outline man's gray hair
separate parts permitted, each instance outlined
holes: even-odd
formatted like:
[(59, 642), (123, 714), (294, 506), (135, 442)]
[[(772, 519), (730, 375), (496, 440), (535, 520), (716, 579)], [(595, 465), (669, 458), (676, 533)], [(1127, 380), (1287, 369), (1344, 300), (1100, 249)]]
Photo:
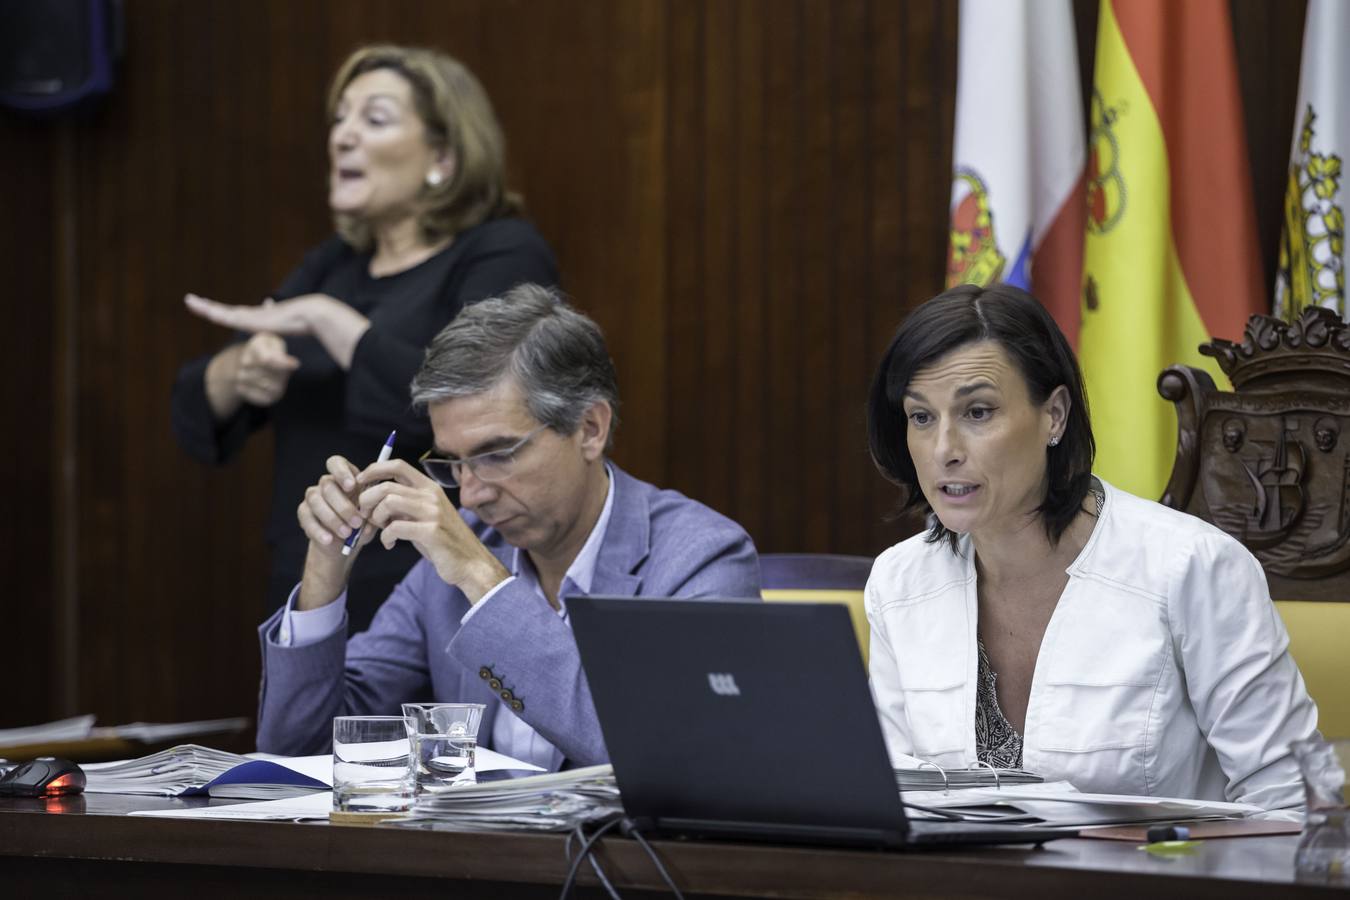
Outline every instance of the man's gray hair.
[(614, 367), (598, 324), (566, 302), (557, 290), (533, 284), (521, 284), (498, 296), (467, 307), (432, 340), (411, 386), (412, 405), (420, 411), (437, 402), (485, 393), (510, 374), (524, 393), (528, 410), (536, 420), (565, 436), (576, 432), (587, 409), (598, 400), (608, 403), (613, 413), (609, 433), (610, 444), (618, 422), (619, 397)]

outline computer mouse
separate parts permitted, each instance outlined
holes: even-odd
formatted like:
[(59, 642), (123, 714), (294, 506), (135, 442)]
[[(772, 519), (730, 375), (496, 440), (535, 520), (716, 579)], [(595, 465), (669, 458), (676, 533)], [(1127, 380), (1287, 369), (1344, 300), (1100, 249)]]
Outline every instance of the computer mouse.
[(35, 797), (50, 797), (82, 793), (86, 785), (86, 778), (82, 769), (71, 761), (54, 757), (40, 757), (30, 762), (22, 763), (0, 777), (0, 796)]

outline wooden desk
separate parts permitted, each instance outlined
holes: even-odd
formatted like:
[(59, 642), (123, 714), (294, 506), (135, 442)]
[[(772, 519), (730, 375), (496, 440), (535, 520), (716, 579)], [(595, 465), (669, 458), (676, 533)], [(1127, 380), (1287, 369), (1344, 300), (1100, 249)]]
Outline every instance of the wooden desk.
[[(566, 871), (562, 837), (512, 834), (455, 834), (311, 824), (176, 820), (122, 816), (125, 811), (205, 802), (88, 794), (56, 805), (34, 800), (0, 800), (0, 893), (10, 897), (102, 895), (248, 898), (434, 897), (441, 900), (475, 897), (555, 897)], [(1038, 900), (1178, 897), (1186, 900), (1350, 896), (1350, 892), (1293, 882), (1295, 836), (1207, 841), (1195, 856), (1157, 859), (1126, 843), (1078, 839), (1055, 842), (1042, 849), (995, 849), (910, 853), (658, 841), (656, 846), (679, 885), (692, 897), (927, 898), (1026, 897)], [(633, 841), (619, 838), (602, 842), (603, 864), (626, 897), (662, 888), (653, 866)], [(579, 896), (602, 897), (586, 867)]]

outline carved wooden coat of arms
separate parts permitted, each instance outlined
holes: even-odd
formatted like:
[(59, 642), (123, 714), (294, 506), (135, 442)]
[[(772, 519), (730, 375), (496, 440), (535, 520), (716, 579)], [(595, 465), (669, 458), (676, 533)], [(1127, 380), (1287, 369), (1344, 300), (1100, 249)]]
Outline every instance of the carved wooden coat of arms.
[(1199, 349), (1215, 359), (1234, 384), (1234, 391), (1220, 391), (1206, 372), (1186, 366), (1171, 366), (1159, 376), (1158, 391), (1175, 405), (1178, 418), (1178, 446), (1174, 468), (1162, 502), (1210, 521), (1245, 544), (1263, 564), (1275, 599), (1350, 601), (1350, 408), (1350, 328), (1332, 311), (1316, 307), (1305, 309), (1293, 324), (1268, 316), (1251, 316), (1240, 344), (1217, 339)]

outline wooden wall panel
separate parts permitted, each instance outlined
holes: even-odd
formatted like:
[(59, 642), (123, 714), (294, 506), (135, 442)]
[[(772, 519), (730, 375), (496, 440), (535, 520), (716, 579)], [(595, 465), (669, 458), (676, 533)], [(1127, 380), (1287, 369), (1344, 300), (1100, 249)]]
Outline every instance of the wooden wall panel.
[[(731, 131), (725, 152), (730, 168), (730, 185), (724, 200), (728, 220), (728, 277), (724, 283), (709, 282), (707, 290), (724, 293), (731, 314), (726, 326), (732, 337), (737, 377), (725, 390), (738, 411), (768, 409), (767, 379), (748, 376), (767, 371), (766, 324), (775, 311), (775, 303), (762, 286), (770, 258), (762, 211), (769, 193), (764, 141), (768, 43), (762, 23), (773, 0), (757, 0), (739, 4), (730, 24), (730, 52), (735, 60), (730, 72), (740, 89), (733, 99)], [(737, 515), (762, 521), (767, 515), (771, 483), (765, 474), (765, 461), (779, 451), (780, 443), (746, 415), (737, 415), (728, 422), (727, 459), (731, 482), (728, 508), (738, 510)]]
[[(607, 0), (591, 3), (508, 3), (509, 18), (485, 12), (486, 44), (494, 49), (475, 69), (492, 96), (508, 136), (512, 168), (532, 216), (559, 255), (564, 289), (604, 325), (621, 378), (622, 420), (618, 441), (620, 462), (644, 473), (665, 471), (668, 453), (662, 424), (668, 416), (666, 387), (669, 316), (665, 276), (668, 248), (665, 230), (667, 138), (666, 4), (646, 0)], [(470, 55), (457, 35), (448, 35), (443, 46), (468, 60)]]
[[(921, 202), (910, 206), (886, 190), (905, 176), (897, 165), (929, 172), (948, 164), (952, 99), (931, 89), (954, 74), (954, 14), (942, 3), (909, 4), (897, 15), (892, 4), (836, 3), (737, 4), (675, 4), (671, 5), (668, 199), (669, 391), (666, 433), (671, 466), (647, 471), (747, 523), (761, 546), (781, 550), (826, 549), (865, 552), (892, 542), (904, 529), (880, 520), (892, 493), (873, 470), (864, 448), (862, 399), (880, 343), (863, 309), (880, 306), (888, 336), (905, 307), (939, 287), (945, 229), (933, 229), (934, 216), (945, 216), (946, 183), (923, 178)], [(872, 237), (880, 227), (891, 235), (885, 256), (904, 251), (901, 227), (923, 233), (921, 272), (880, 285), (874, 279)], [(900, 41), (904, 27), (945, 37), (923, 41), (904, 76)], [(896, 157), (901, 132), (910, 153)], [(914, 107), (901, 109), (906, 89)]]
[(52, 561), (58, 536), (52, 498), (61, 473), (59, 453), (55, 453), (57, 370), (57, 321), (53, 292), (60, 220), (57, 212), (56, 127), (0, 116), (0, 154), (8, 174), (0, 218), (0, 268), (5, 272), (6, 324), (0, 331), (0, 359), (4, 360), (0, 397), (7, 426), (3, 431), (10, 476), (5, 479), (6, 512), (0, 519), (0, 561), (7, 581), (0, 607), (7, 642), (0, 656), (0, 683), (9, 687), (7, 701), (0, 705), (0, 728), (34, 722), (60, 705), (60, 674), (55, 663), (62, 647)]
[[(266, 126), (271, 98), (270, 55), (249, 47), (256, 37), (229, 3), (206, 3), (191, 17), (177, 4), (134, 6), (127, 15), (127, 56), (119, 91), (78, 133), (78, 442), (99, 449), (77, 457), (79, 606), (77, 671), (80, 709), (96, 711), (104, 721), (227, 715), (247, 709), (258, 660), (250, 627), (257, 623), (264, 568), (260, 534), (270, 478), (266, 441), (257, 441), (238, 465), (216, 472), (188, 460), (171, 438), (167, 400), (174, 372), (184, 360), (217, 347), (227, 335), (188, 316), (180, 303), (185, 290), (242, 302), (260, 299), (324, 221), (321, 208), (279, 261), (268, 253), (275, 221), (283, 234), (291, 211), (313, 206), (317, 176), (301, 192), (267, 176), (272, 148), (286, 146), (299, 122), (312, 134), (320, 115), (291, 116), (280, 131)], [(302, 152), (287, 165), (318, 162)]]
[[(212, 471), (185, 458), (168, 431), (168, 388), (181, 361), (217, 348), (226, 336), (181, 310), (185, 290), (240, 302), (263, 298), (330, 227), (324, 201), (324, 93), (333, 69), (352, 48), (372, 40), (440, 45), (465, 61), (488, 87), (508, 136), (512, 179), (559, 255), (566, 288), (607, 330), (625, 398), (615, 458), (632, 472), (695, 496), (745, 523), (762, 550), (874, 553), (912, 531), (916, 523), (886, 520), (896, 494), (870, 466), (862, 427), (865, 391), (877, 359), (903, 314), (942, 286), (956, 63), (956, 4), (945, 0), (267, 0), (141, 0), (126, 5), (127, 55), (116, 94), (93, 115), (61, 125), (0, 121), (0, 160), (25, 174), (0, 232), (16, 293), (41, 299), (2, 344), (9, 372), (75, 369), (68, 403), (59, 380), (7, 380), (12, 420), (54, 435), (55, 453), (16, 442), (25, 479), (15, 495), (31, 517), (6, 523), (6, 551), (21, 570), (19, 621), (44, 640), (7, 658), (6, 680), (48, 666), (72, 687), (2, 713), (18, 721), (86, 709), (108, 721), (250, 714), (257, 691), (256, 635), (265, 565), (261, 533), (270, 487), (270, 438), (261, 435), (234, 466)], [(1296, 9), (1264, 0), (1233, 2), (1265, 254), (1273, 256), (1302, 25)], [(62, 240), (57, 170), (58, 146), (69, 149), (69, 242)], [(1085, 71), (1090, 73), (1096, 2), (1075, 0)], [(71, 585), (75, 649), (63, 648), (59, 594)], [(75, 303), (72, 334), (63, 333), (58, 294)], [(70, 447), (75, 469), (65, 474), (57, 462)]]

